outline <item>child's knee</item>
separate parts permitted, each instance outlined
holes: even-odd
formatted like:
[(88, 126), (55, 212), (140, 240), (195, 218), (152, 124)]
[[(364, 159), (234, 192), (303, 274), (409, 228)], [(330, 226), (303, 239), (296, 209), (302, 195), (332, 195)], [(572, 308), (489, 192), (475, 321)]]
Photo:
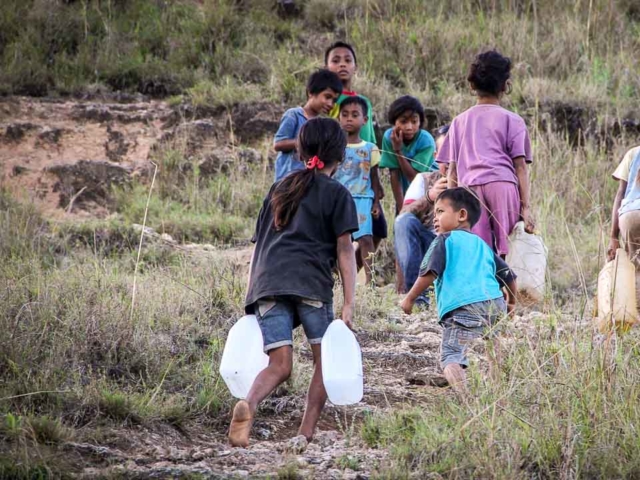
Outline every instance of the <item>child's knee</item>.
[(363, 250), (372, 251), (374, 247), (373, 237), (370, 235), (366, 235), (364, 236), (359, 238), (358, 241), (361, 250)]

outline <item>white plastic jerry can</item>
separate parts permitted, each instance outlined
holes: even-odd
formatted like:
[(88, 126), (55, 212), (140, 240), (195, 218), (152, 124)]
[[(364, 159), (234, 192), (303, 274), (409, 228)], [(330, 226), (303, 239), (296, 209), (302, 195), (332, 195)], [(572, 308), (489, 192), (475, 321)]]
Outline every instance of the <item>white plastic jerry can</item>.
[(608, 333), (614, 329), (621, 333), (625, 332), (638, 321), (636, 290), (635, 284), (636, 280), (635, 267), (628, 257), (626, 250), (618, 249), (614, 260), (607, 263), (600, 272), (598, 278), (598, 309), (597, 326), (601, 333)]
[(321, 344), (321, 352), (323, 381), (329, 400), (336, 405), (348, 405), (357, 403), (363, 398), (363, 370), (361, 349), (354, 334), (343, 321), (338, 319), (332, 322), (323, 336)]
[(258, 375), (269, 363), (269, 357), (263, 352), (263, 336), (255, 315), (248, 315), (239, 319), (229, 332), (225, 345), (220, 365), (220, 374), (234, 397), (245, 400), (254, 381)]
[(519, 292), (535, 302), (542, 300), (545, 292), (545, 279), (547, 263), (547, 250), (542, 239), (539, 235), (527, 233), (524, 228), (524, 222), (520, 221), (515, 226), (509, 237), (509, 253), (507, 254), (506, 261), (509, 266), (517, 276), (517, 285)]

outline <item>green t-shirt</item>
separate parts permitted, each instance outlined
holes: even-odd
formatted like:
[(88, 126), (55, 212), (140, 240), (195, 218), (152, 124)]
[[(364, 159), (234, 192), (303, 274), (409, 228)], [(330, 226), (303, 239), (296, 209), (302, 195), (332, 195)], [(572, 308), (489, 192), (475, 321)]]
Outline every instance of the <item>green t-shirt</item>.
[[(424, 173), (437, 170), (437, 167), (434, 161), (435, 142), (431, 134), (424, 130), (420, 130), (409, 144), (403, 144), (402, 151), (404, 157), (408, 159), (414, 169), (419, 173)], [(391, 137), (392, 129), (390, 128), (384, 133), (382, 142), (380, 168), (399, 169), (398, 161), (394, 152)], [(402, 184), (405, 191), (408, 188), (409, 182), (401, 173)]]
[(361, 128), (360, 135), (361, 139), (367, 142), (377, 145), (373, 122), (373, 110), (372, 105), (369, 99), (361, 94), (357, 94), (354, 92), (350, 92), (346, 94), (342, 93), (336, 102), (329, 115), (332, 118), (338, 119), (339, 115), (340, 105), (345, 98), (352, 96), (357, 95), (366, 101), (368, 108), (367, 116), (368, 118), (367, 123)]

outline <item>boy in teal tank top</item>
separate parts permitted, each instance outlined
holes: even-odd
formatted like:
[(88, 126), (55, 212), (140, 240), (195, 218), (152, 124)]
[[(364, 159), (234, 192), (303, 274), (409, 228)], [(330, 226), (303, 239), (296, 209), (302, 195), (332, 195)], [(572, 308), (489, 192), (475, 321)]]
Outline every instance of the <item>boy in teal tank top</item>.
[[(516, 277), (501, 257), (497, 256), (482, 239), (470, 231), (481, 215), (481, 206), (476, 197), (467, 189), (460, 187), (443, 191), (437, 198), (434, 209), (434, 226), (438, 236), (432, 243), (422, 263), (419, 277), (401, 304), (402, 309), (409, 315), (418, 296), (434, 283), (439, 320), (444, 329), (441, 348), (441, 366), (450, 385), (460, 394), (466, 394), (466, 377), (465, 370), (468, 366), (467, 353), (474, 339), (485, 337), (494, 338), (494, 362), (498, 363), (498, 342), (493, 334), (495, 324), (515, 308)], [(506, 305), (502, 291), (504, 286), (507, 296)], [(491, 365), (493, 371), (499, 365)]]

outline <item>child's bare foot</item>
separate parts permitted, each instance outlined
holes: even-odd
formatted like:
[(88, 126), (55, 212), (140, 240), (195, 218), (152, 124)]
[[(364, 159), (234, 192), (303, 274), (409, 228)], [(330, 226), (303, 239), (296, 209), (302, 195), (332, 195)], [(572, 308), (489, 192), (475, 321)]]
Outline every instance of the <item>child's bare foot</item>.
[(240, 400), (234, 407), (233, 415), (229, 430), (228, 438), (231, 445), (237, 447), (247, 447), (249, 443), (249, 438), (252, 422), (252, 416), (249, 405), (245, 400)]

